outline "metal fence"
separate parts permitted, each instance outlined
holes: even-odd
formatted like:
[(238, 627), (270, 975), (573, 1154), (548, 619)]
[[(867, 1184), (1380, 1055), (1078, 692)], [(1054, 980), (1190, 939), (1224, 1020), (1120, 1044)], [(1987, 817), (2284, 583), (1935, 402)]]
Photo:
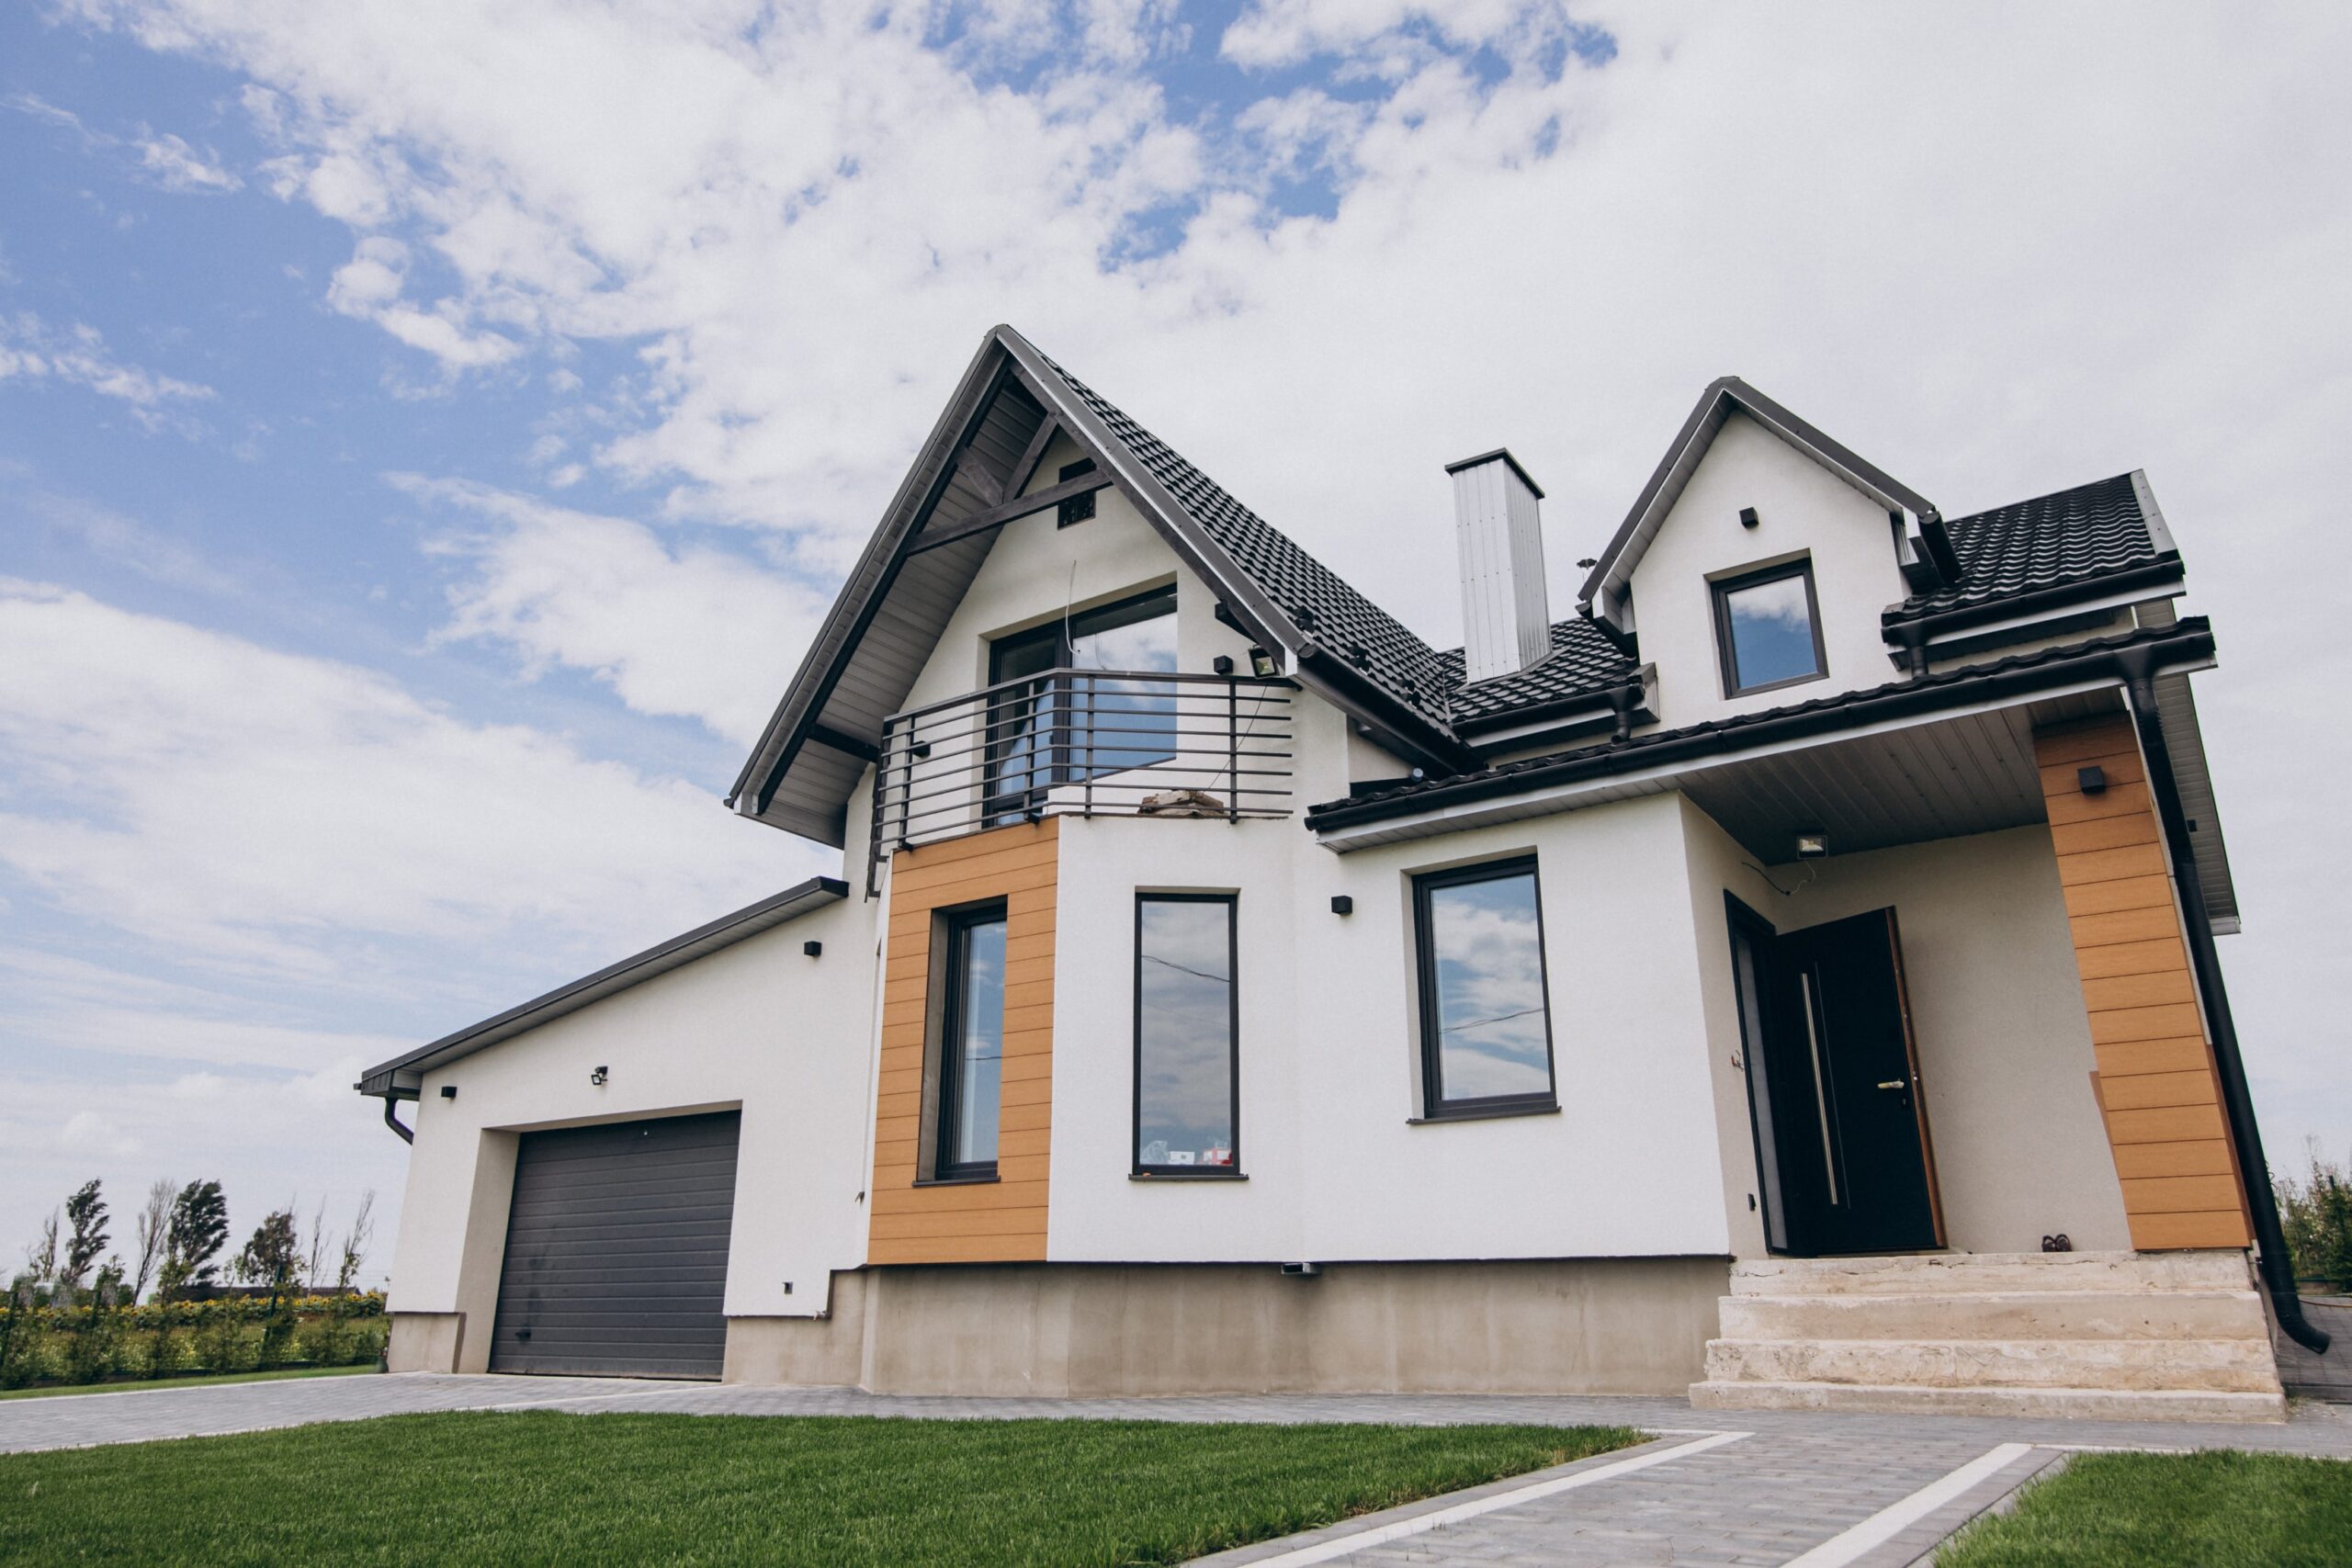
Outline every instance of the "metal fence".
[(1285, 818), (1291, 811), (1291, 682), (1281, 679), (1064, 669), (1026, 676), (887, 718), (877, 757), (872, 840), (876, 854), (1057, 815), (1243, 818)]

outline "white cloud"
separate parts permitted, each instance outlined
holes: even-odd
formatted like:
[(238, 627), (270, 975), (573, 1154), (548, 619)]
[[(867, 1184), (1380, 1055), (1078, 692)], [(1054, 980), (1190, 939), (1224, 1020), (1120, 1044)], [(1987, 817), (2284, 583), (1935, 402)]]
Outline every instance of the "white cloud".
[(242, 188), (243, 180), (207, 155), (199, 153), (178, 135), (144, 131), (131, 142), (138, 152), (141, 166), (154, 183), (167, 189), (183, 192), (228, 192)]
[(0, 382), (15, 379), (74, 386), (126, 404), (135, 420), (147, 429), (174, 428), (191, 434), (202, 428), (177, 412), (176, 406), (213, 399), (213, 389), (122, 363), (111, 356), (98, 330), (81, 323), (56, 329), (31, 311), (12, 314), (0, 313)]
[(427, 547), (472, 570), (449, 590), (453, 615), (443, 636), (501, 642), (517, 650), (533, 674), (558, 664), (590, 671), (637, 712), (691, 717), (747, 748), (755, 740), (826, 604), (823, 596), (729, 548), (678, 547), (639, 523), (556, 507), (531, 497), (471, 483), (394, 476), (394, 482), (412, 495), (469, 513), (480, 525), (438, 534)]
[(56, 907), (222, 973), (267, 976), (275, 987), (327, 987), (347, 997), (426, 985), (437, 1006), (457, 1005), (571, 963), (604, 962), (805, 875), (814, 854), (731, 819), (710, 791), (584, 757), (561, 739), (520, 727), (466, 723), (427, 705), (379, 674), (109, 607), (79, 593), (0, 580), (0, 863)]

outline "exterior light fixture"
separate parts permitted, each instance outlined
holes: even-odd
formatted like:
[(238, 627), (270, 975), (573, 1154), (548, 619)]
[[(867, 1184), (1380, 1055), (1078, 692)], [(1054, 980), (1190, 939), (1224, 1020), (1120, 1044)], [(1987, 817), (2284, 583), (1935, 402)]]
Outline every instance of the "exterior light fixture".
[(820, 941), (812, 939), (804, 942), (802, 948), (804, 955), (813, 958), (821, 956), (822, 945)]
[(1759, 525), (1760, 519), (1757, 509), (1751, 506), (1739, 509), (1738, 517), (1743, 528), (1753, 529)]
[(1797, 834), (1795, 842), (1797, 856), (1801, 859), (1815, 859), (1826, 857), (1828, 851), (1826, 832), (1813, 831)]
[(1250, 665), (1254, 675), (1261, 679), (1271, 679), (1278, 673), (1277, 663), (1272, 655), (1262, 647), (1253, 646), (1250, 651)]
[(2085, 795), (2097, 795), (2104, 793), (2108, 786), (2108, 781), (2102, 766), (2093, 765), (2079, 768), (2077, 772), (2078, 787)]
[(458, 1095), (457, 1085), (445, 1085), (440, 1088), (439, 1094), (440, 1098), (446, 1100), (454, 1100)]
[(1330, 908), (1334, 914), (1343, 916), (1352, 915), (1353, 902), (1351, 895), (1336, 895), (1330, 898)]
[(1212, 661), (1213, 670), (1217, 675), (1230, 676), (1235, 669), (1235, 662), (1231, 656), (1221, 654), (1215, 657)]
[(599, 1065), (593, 1069), (589, 1078), (592, 1086), (603, 1086), (607, 1082), (608, 1069), (606, 1066)]

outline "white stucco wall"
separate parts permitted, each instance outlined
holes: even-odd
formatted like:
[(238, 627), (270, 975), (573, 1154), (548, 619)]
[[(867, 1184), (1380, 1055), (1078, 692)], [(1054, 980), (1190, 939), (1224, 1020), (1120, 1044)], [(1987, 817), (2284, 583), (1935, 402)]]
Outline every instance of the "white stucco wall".
[[(1881, 684), (1898, 677), (1880, 632), (1880, 612), (1906, 594), (1885, 509), (1741, 412), (1730, 415), (1633, 573), (1634, 605), (1642, 657), (1657, 667), (1661, 724), (1672, 728)], [(1713, 615), (1711, 580), (1803, 554), (1812, 558), (1827, 668), (1826, 679), (1734, 698), (1724, 695)], [(1737, 518), (1741, 507), (1755, 507), (1760, 523), (1749, 530)]]
[[(393, 1269), (390, 1311), (479, 1314), (468, 1342), (486, 1346), (518, 1131), (741, 1106), (742, 1129), (726, 1303), (729, 1314), (815, 1315), (827, 1308), (831, 1271), (862, 1264), (865, 1243), (865, 1152), (870, 1106), (873, 910), (853, 896), (431, 1073), (424, 1079)], [(822, 940), (821, 957), (804, 956), (803, 941)], [(588, 1081), (597, 1065), (610, 1069), (605, 1086)], [(458, 1088), (455, 1100), (439, 1098), (443, 1085)]]
[[(1739, 1044), (1723, 896), (1726, 888), (1784, 932), (1890, 906), (1895, 908), (1949, 1246), (1965, 1251), (2036, 1251), (2042, 1235), (2064, 1232), (2084, 1250), (2130, 1247), (2119, 1184), (2088, 1077), (2096, 1066), (2049, 831), (2038, 826), (1771, 868), (1771, 878), (1795, 894), (1782, 897), (1744, 863), (1753, 859), (1696, 807), (1687, 806), (1692, 902), (1709, 1015), (1722, 1061)], [(1747, 1213), (1745, 1195), (1758, 1189), (1744, 1082), (1715, 1097), (1728, 1198), (1743, 1256), (1763, 1251), (1761, 1222)]]

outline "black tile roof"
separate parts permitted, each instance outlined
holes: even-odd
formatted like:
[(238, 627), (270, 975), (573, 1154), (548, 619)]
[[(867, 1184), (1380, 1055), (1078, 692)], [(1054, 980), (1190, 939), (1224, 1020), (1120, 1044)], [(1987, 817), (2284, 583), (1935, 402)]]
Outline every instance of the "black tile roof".
[(1638, 764), (1644, 753), (1694, 739), (1731, 735), (1764, 725), (1774, 725), (1899, 696), (1910, 698), (1952, 687), (1977, 684), (2080, 657), (2165, 641), (2210, 647), (2210, 624), (2204, 617), (2184, 617), (2169, 626), (2139, 628), (2127, 633), (2033, 650), (1994, 660), (1675, 728), (1656, 729), (1623, 740), (1588, 745), (1464, 773), (1393, 782), (1307, 807), (1309, 828), (1326, 825), (1317, 820), (1344, 811), (1353, 816), (1359, 807), (1393, 806), (1405, 810), (1430, 795), (1507, 794), (1526, 776), (1571, 764)]
[(1466, 685), (1461, 683), (1464, 650), (1456, 648), (1437, 656), (1450, 682), (1449, 716), (1457, 726), (1624, 686), (1634, 676), (1638, 664), (1617, 647), (1591, 619), (1578, 617), (1554, 623), (1550, 628), (1550, 654), (1526, 670)]
[(2128, 474), (1949, 521), (1946, 525), (1963, 571), (1960, 583), (1905, 600), (1886, 618), (1898, 621), (1990, 602), (2037, 590), (2065, 586), (2157, 560), (2171, 552), (2143, 511), (2133, 477)]
[(1176, 497), (1201, 528), (1236, 560), (1298, 626), (1414, 711), (1442, 728), (1448, 722), (1447, 698), (1460, 680), (1458, 657), (1450, 678), (1442, 657), (1393, 616), (1374, 604), (1133, 419), (1046, 356), (1040, 356), (1161, 485)]

